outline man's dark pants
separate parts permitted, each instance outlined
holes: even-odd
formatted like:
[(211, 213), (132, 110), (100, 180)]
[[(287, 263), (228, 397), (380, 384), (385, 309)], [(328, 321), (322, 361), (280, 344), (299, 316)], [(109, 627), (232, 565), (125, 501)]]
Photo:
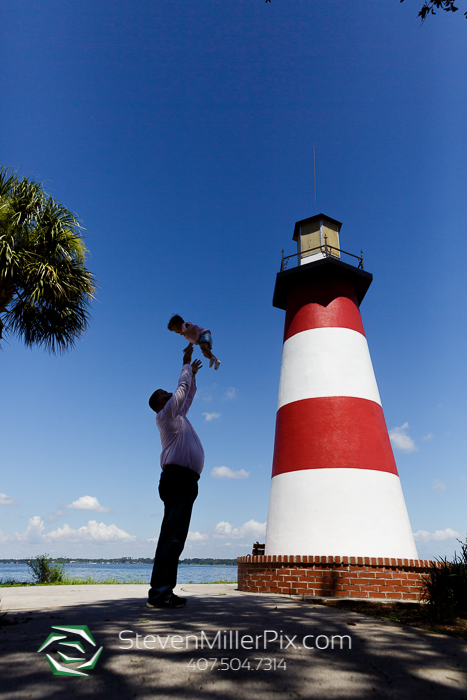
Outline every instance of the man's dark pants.
[(162, 472), (159, 487), (159, 493), (164, 505), (164, 515), (156, 551), (148, 599), (152, 602), (159, 602), (167, 600), (170, 596), (176, 584), (179, 557), (183, 550), (189, 528), (193, 504), (198, 494), (198, 483), (199, 475), (191, 469), (177, 465), (166, 465)]

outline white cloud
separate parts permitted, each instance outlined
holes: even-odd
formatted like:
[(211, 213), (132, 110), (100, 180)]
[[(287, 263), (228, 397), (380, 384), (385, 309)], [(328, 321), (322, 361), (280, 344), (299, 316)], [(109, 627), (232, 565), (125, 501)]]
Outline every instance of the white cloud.
[(229, 387), (225, 393), (224, 396), (225, 399), (230, 400), (236, 398), (237, 394), (237, 390), (233, 387)]
[(230, 536), (232, 531), (232, 527), (231, 524), (225, 521), (220, 521), (216, 526), (215, 528), (214, 537), (226, 537)]
[(209, 535), (199, 532), (200, 531), (193, 532), (189, 531), (191, 532), (188, 532), (187, 540), (191, 542), (200, 542), (209, 539)]
[(413, 533), (414, 539), (416, 541), (426, 542), (430, 540), (431, 536), (429, 532), (424, 530), (420, 530), (415, 533)]
[(205, 420), (208, 422), (209, 422), (216, 418), (218, 418), (222, 415), (219, 413), (213, 412), (211, 413), (205, 412), (201, 414), (204, 416), (205, 416)]
[(250, 473), (242, 469), (235, 471), (226, 466), (221, 466), (219, 467), (214, 467), (211, 472), (211, 477), (218, 479), (245, 479), (249, 477)]
[(241, 526), (242, 527), (233, 528), (229, 522), (225, 521), (221, 521), (216, 525), (213, 537), (218, 538), (218, 539), (226, 537), (234, 539), (245, 538), (251, 538), (254, 540), (264, 537), (266, 532), (266, 522), (260, 523), (252, 519)]
[(63, 527), (59, 528), (44, 535), (44, 540), (56, 542), (58, 541), (108, 543), (106, 542), (129, 542), (137, 539), (118, 527), (114, 524), (106, 525), (103, 522), (99, 523), (95, 520), (90, 520), (87, 525), (74, 530), (68, 524), (64, 524)]
[(35, 516), (29, 519), (28, 527), (25, 532), (11, 535), (3, 535), (0, 531), (0, 542), (16, 542), (30, 544), (48, 544), (58, 542), (90, 542), (97, 543), (120, 542), (132, 542), (136, 540), (136, 537), (130, 535), (123, 530), (119, 528), (114, 524), (108, 526), (103, 523), (98, 523), (94, 520), (76, 530), (72, 529), (67, 523), (62, 527), (48, 533), (44, 533), (45, 525), (40, 516)]
[(422, 436), (422, 438), (423, 440), (428, 441), (432, 439), (433, 437), (434, 436), (430, 433), (426, 434), (428, 435)]
[(5, 542), (23, 542), (33, 544), (38, 543), (42, 541), (42, 534), (45, 526), (43, 521), (39, 516), (30, 517), (26, 531), (22, 533), (17, 532), (11, 535), (4, 535), (0, 533), (0, 541)]
[(450, 528), (443, 530), (437, 530), (432, 533), (422, 530), (417, 531), (414, 535), (414, 540), (424, 542), (433, 541), (442, 541), (452, 539), (459, 539), (463, 540), (465, 538), (465, 534), (455, 531)]
[(38, 516), (33, 516), (35, 517), (29, 519), (28, 527), (25, 532), (19, 537), (30, 543), (36, 543), (40, 542), (45, 525), (42, 519)]
[(16, 505), (19, 503), (13, 499), (14, 498), (3, 493), (0, 493), (0, 505)]
[(432, 489), (437, 492), (442, 493), (446, 490), (446, 486), (444, 482), (438, 479), (434, 479), (432, 486)]
[(418, 450), (418, 448), (415, 444), (411, 437), (405, 432), (409, 429), (409, 425), (406, 421), (402, 426), (393, 428), (389, 432), (389, 436), (392, 443), (395, 448), (400, 450), (406, 453), (410, 453)]
[(112, 511), (110, 508), (106, 508), (101, 505), (96, 497), (86, 495), (81, 497), (67, 506), (68, 509), (88, 510), (100, 512), (104, 513)]

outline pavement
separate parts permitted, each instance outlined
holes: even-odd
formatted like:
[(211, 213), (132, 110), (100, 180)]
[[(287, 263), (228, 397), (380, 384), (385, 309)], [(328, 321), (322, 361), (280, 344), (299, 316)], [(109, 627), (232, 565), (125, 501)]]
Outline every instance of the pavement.
[[(410, 700), (467, 700), (467, 641), (440, 635), (287, 596), (245, 593), (236, 590), (236, 584), (182, 584), (174, 592), (189, 599), (186, 608), (175, 610), (158, 610), (146, 608), (147, 584), (129, 585), (55, 586), (0, 589), (1, 611), (7, 613), (0, 621), (0, 695), (3, 700), (30, 698), (67, 699), (72, 692), (74, 698), (124, 700), (136, 698), (226, 700), (280, 700), (288, 698), (339, 700), (358, 698)], [(95, 667), (77, 672), (88, 675), (73, 677), (53, 674), (46, 655), (60, 663), (56, 668), (76, 669), (103, 647)], [(84, 630), (53, 628), (87, 625), (97, 646), (92, 646)], [(37, 653), (51, 633), (62, 636)], [(81, 657), (81, 661), (65, 663), (58, 650), (72, 658)]]

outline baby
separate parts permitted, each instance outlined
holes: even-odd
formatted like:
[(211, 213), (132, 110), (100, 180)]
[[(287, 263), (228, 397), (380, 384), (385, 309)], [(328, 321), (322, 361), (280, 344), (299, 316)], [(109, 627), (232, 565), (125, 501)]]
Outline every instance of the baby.
[(170, 320), (168, 324), (168, 329), (178, 334), (183, 335), (186, 340), (188, 340), (191, 345), (195, 344), (199, 345), (203, 355), (209, 360), (209, 368), (214, 365), (214, 369), (218, 370), (221, 363), (212, 353), (212, 336), (208, 329), (202, 328), (189, 322), (184, 322), (183, 318), (178, 315), (174, 315)]

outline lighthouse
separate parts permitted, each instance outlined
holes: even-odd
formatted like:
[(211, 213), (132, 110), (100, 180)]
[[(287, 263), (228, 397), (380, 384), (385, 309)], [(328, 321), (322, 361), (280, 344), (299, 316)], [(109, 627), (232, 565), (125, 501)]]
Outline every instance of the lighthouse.
[(418, 558), (397, 469), (391, 446), (360, 312), (360, 306), (374, 277), (363, 269), (363, 258), (344, 252), (340, 247), (340, 222), (321, 214), (296, 222), (293, 236), (298, 253), (283, 259), (281, 271), (277, 275), (272, 305), (286, 311), (266, 540), (265, 555), (300, 555), (396, 558), (414, 560)]

